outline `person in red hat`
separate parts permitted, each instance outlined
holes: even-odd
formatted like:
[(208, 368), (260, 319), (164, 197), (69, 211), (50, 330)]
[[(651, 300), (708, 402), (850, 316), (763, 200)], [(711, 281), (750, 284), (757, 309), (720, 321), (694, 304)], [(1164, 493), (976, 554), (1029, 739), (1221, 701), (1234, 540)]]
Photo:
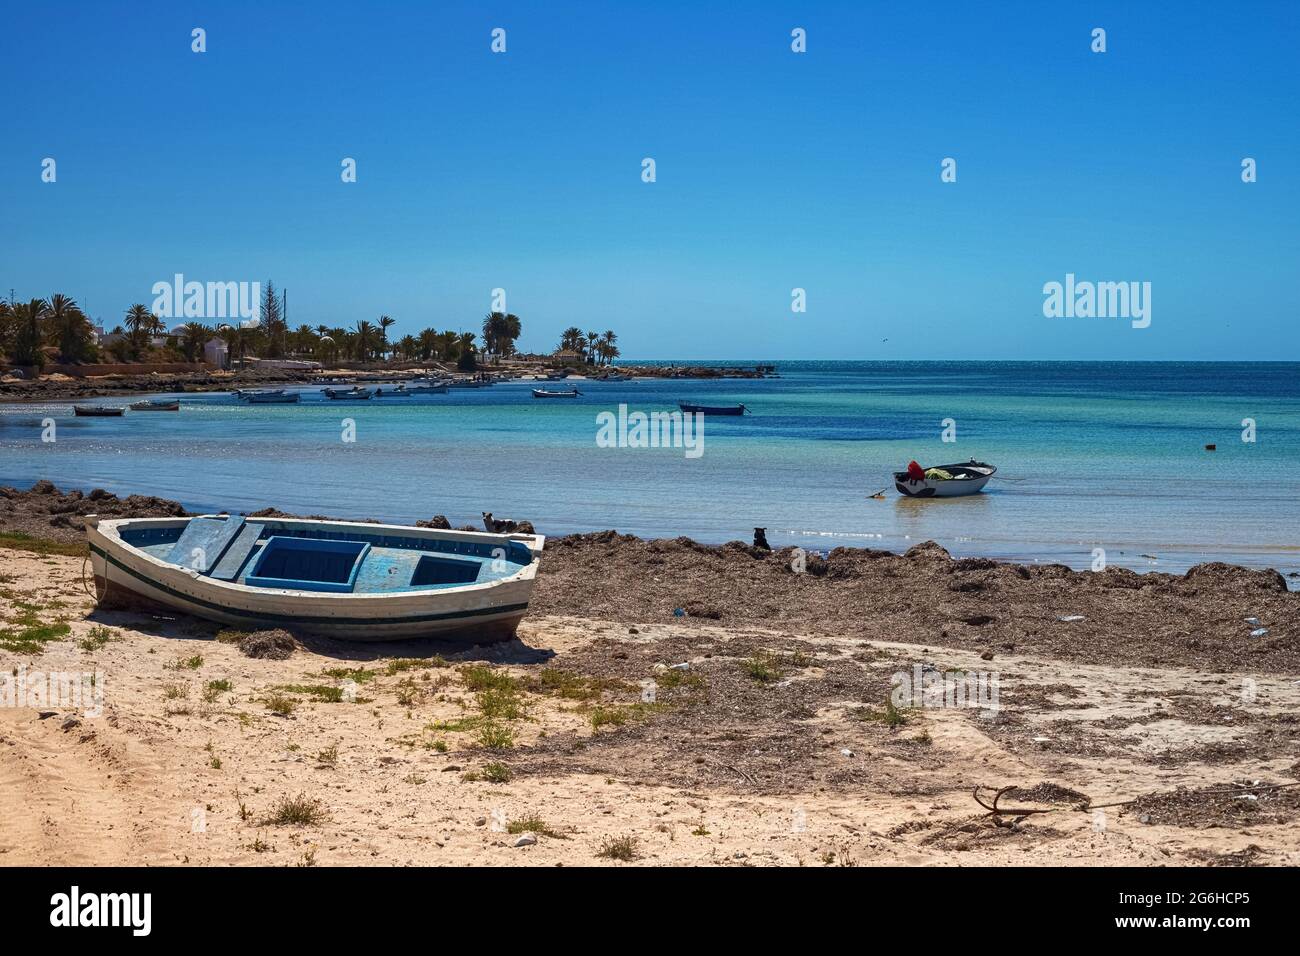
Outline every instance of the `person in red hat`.
[(921, 481), (925, 480), (925, 471), (915, 460), (911, 460), (907, 467), (907, 472), (909, 480), (914, 481)]

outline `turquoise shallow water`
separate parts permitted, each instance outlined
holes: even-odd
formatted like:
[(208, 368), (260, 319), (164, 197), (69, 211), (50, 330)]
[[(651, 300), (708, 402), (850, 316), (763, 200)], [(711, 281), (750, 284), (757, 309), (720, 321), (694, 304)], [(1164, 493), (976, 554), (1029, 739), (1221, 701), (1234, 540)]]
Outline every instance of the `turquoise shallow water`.
[[(1300, 363), (804, 363), (778, 363), (782, 378), (770, 380), (581, 382), (578, 400), (533, 400), (530, 382), (389, 401), (332, 403), (310, 389), (299, 406), (248, 406), (225, 394), (184, 395), (180, 413), (129, 413), (122, 419), (74, 419), (70, 403), (0, 405), (0, 483), (24, 486), (44, 477), (61, 486), (175, 497), (194, 509), (252, 510), (270, 505), (297, 512), (409, 521), (444, 512), (456, 525), (477, 520), (481, 511), (531, 519), (548, 534), (611, 528), (646, 536), (688, 535), (704, 541), (748, 539), (755, 525), (767, 526), (770, 542), (822, 549), (844, 544), (900, 549), (933, 538), (954, 552), (1089, 566), (1094, 547), (1105, 548), (1108, 562), (1142, 570), (1179, 570), (1206, 559), (1300, 571)], [(624, 403), (633, 411), (672, 410), (678, 400), (748, 404), (754, 414), (738, 419), (707, 419), (702, 456), (688, 459), (682, 449), (598, 448), (596, 415)], [(1000, 477), (980, 496), (945, 501), (901, 499), (889, 475), (913, 457), (927, 465), (973, 458), (998, 464)], [(57, 441), (40, 441), (44, 418), (55, 419)], [(944, 418), (956, 420), (956, 443), (941, 441)], [(1256, 421), (1256, 442), (1240, 440), (1245, 417)], [(355, 420), (356, 442), (342, 442), (345, 417)], [(884, 488), (885, 501), (866, 498)]]

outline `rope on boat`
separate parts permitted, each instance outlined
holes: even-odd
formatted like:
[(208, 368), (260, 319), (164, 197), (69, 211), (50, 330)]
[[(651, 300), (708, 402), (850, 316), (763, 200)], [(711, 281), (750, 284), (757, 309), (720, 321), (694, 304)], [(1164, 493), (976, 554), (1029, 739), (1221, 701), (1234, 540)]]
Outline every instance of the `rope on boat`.
[(109, 581), (107, 573), (107, 566), (104, 578), (104, 587), (102, 596), (99, 592), (98, 584), (92, 591), (86, 577), (86, 567), (90, 560), (90, 556), (88, 553), (83, 560), (83, 565), (81, 571), (81, 576), (83, 585), (83, 589), (88, 595), (95, 599), (97, 603), (103, 603), (107, 597), (109, 588)]

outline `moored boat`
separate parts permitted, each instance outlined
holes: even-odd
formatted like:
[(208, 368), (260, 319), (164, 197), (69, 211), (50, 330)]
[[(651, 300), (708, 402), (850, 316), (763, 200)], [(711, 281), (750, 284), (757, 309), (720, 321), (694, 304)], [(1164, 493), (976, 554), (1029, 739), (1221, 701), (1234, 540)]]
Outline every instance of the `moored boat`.
[(300, 399), (299, 393), (273, 392), (269, 393), (251, 394), (246, 397), (249, 404), (287, 404), (298, 403)]
[(179, 401), (170, 401), (146, 400), (130, 404), (129, 407), (132, 411), (179, 411), (180, 405)]
[(997, 470), (995, 466), (972, 459), (966, 463), (940, 465), (926, 469), (913, 469), (894, 473), (896, 489), (902, 494), (909, 497), (957, 497), (975, 494), (981, 491)]
[(358, 387), (354, 387), (346, 390), (338, 390), (331, 388), (322, 389), (322, 393), (332, 400), (367, 400), (371, 398), (373, 393), (370, 389)]
[(744, 404), (740, 404), (732, 406), (710, 406), (688, 403), (679, 403), (680, 410), (685, 413), (698, 413), (706, 415), (723, 416), (740, 416), (749, 411)]
[(555, 390), (533, 389), (532, 394), (535, 399), (566, 398), (578, 397), (581, 394), (577, 388), (566, 390)]
[(544, 544), (544, 536), (453, 531), (354, 522), (250, 518), (222, 515), (191, 518), (105, 519), (90, 515), (86, 526), (97, 596), (100, 604), (160, 606), (214, 621), (244, 627), (282, 627), (351, 640), (382, 640), (431, 636), (483, 642), (510, 638), (527, 609)]
[(448, 387), (446, 383), (434, 383), (432, 384), (413, 384), (406, 387), (405, 391), (411, 394), (444, 394), (448, 392)]
[(74, 415), (78, 417), (119, 417), (123, 416), (126, 410), (123, 406), (98, 406), (74, 405)]

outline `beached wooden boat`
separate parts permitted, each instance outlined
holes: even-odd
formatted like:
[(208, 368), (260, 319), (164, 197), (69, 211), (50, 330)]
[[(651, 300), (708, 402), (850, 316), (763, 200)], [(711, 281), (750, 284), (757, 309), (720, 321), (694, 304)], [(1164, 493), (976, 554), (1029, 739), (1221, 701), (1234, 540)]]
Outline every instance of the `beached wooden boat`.
[(705, 415), (724, 416), (740, 416), (746, 413), (747, 409), (744, 403), (732, 406), (710, 406), (687, 403), (679, 403), (680, 410), (685, 413), (700, 413)]
[[(926, 469), (927, 477), (915, 480), (907, 471), (893, 473), (897, 491), (909, 497), (954, 497), (970, 495), (980, 492), (997, 470), (995, 466), (972, 459), (966, 463), (941, 465)], [(946, 478), (939, 476), (929, 477), (935, 471), (946, 473), (952, 477)]]
[(322, 393), (332, 400), (367, 400), (371, 398), (373, 393), (370, 389), (358, 387), (354, 387), (346, 390), (338, 390), (331, 388), (322, 389)]
[(74, 415), (78, 417), (120, 417), (124, 415), (126, 408), (121, 406), (98, 406), (74, 405)]
[(168, 401), (146, 400), (130, 404), (129, 407), (132, 411), (179, 411), (180, 405), (179, 401)]
[(533, 389), (532, 394), (535, 399), (568, 398), (578, 397), (581, 394), (577, 388), (566, 390), (555, 390)]
[(249, 404), (287, 404), (298, 403), (300, 399), (299, 393), (273, 392), (275, 393), (259, 393), (249, 394), (246, 398)]
[(353, 522), (206, 516), (193, 518), (103, 519), (93, 515), (85, 519), (98, 601), (108, 606), (156, 605), (242, 628), (280, 627), (351, 640), (380, 640), (432, 636), (480, 642), (511, 637), (528, 606), (544, 542), (544, 536), (453, 531)]

